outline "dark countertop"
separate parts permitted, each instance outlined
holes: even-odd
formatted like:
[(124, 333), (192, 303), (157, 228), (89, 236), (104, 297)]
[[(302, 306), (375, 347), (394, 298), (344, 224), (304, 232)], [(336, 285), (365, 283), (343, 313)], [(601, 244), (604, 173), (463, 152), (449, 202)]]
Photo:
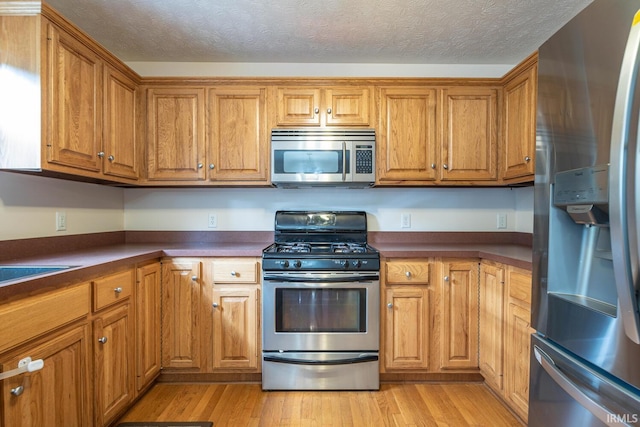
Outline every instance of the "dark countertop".
[[(0, 265), (73, 266), (64, 270), (0, 283), (0, 301), (4, 302), (55, 289), (110, 273), (117, 269), (165, 257), (261, 257), (263, 249), (273, 243), (273, 235), (269, 233), (228, 233), (205, 237), (203, 242), (192, 239), (203, 239), (203, 234), (166, 233), (138, 234), (134, 232), (127, 235), (120, 233), (109, 233), (67, 238), (63, 240), (46, 238), (21, 241), (0, 241), (0, 248), (5, 254), (11, 251), (14, 256), (0, 259)], [(482, 258), (530, 270), (532, 266), (532, 253), (528, 236), (499, 233), (381, 233), (370, 234), (370, 244), (380, 251), (382, 257), (390, 258), (407, 257), (429, 257)], [(141, 242), (145, 238), (147, 243)]]

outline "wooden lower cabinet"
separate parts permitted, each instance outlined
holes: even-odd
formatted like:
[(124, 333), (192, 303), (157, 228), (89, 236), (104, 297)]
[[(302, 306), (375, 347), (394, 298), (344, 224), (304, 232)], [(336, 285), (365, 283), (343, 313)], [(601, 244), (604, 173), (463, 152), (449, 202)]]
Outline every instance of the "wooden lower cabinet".
[(500, 264), (483, 260), (480, 269), (480, 316), (479, 320), (480, 328), (479, 363), (481, 372), (486, 382), (494, 391), (501, 393), (503, 389), (504, 328), (505, 274), (505, 267)]
[(90, 347), (89, 325), (83, 321), (20, 347), (19, 351), (12, 351), (0, 357), (0, 366), (3, 372), (17, 368), (19, 361), (25, 357), (30, 357), (34, 360), (44, 359), (44, 366), (41, 370), (16, 376), (2, 381), (1, 385), (0, 426), (5, 427), (62, 426), (69, 427), (80, 427), (93, 425), (93, 413), (91, 401), (89, 361)]
[(159, 373), (161, 368), (161, 284), (161, 265), (159, 261), (139, 267), (136, 272), (135, 301), (136, 337), (136, 392), (139, 393), (155, 379)]
[(197, 372), (205, 369), (201, 354), (203, 307), (204, 290), (203, 265), (202, 260), (190, 258), (175, 258), (171, 259), (163, 259), (162, 274), (162, 368), (175, 368)]

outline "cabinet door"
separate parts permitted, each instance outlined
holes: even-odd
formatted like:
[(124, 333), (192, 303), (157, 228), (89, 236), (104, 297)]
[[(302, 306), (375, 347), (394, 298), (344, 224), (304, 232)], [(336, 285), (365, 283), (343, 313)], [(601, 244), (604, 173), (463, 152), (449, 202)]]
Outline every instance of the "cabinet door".
[(221, 285), (214, 285), (213, 292), (213, 369), (246, 369), (255, 371), (258, 367), (258, 336), (257, 332), (258, 316), (258, 291), (256, 286), (248, 285), (242, 287)]
[(177, 260), (163, 263), (162, 280), (162, 364), (163, 368), (177, 368), (197, 370), (201, 370), (201, 332), (202, 306), (202, 262), (195, 260)]
[(109, 66), (105, 66), (104, 91), (104, 115), (103, 174), (136, 180), (138, 177), (138, 161), (136, 147), (136, 107), (137, 85), (129, 78), (122, 73)]
[(437, 170), (436, 111), (436, 90), (427, 88), (381, 88), (379, 92), (379, 100), (380, 106), (377, 142), (377, 180), (382, 184), (390, 184), (414, 181), (418, 183), (428, 181), (434, 181), (437, 177)]
[(161, 351), (160, 347), (161, 339), (161, 292), (161, 263), (154, 263), (137, 269), (137, 274), (135, 298), (136, 302), (136, 379), (137, 391), (140, 391), (154, 379), (160, 371), (161, 363)]
[(535, 169), (535, 130), (537, 65), (533, 64), (529, 69), (525, 70), (506, 84), (504, 91), (504, 146), (502, 151), (503, 155), (503, 179), (510, 179), (530, 176), (532, 181)]
[(443, 264), (442, 293), (441, 302), (442, 306), (441, 369), (448, 369), (478, 368), (478, 325), (479, 319), (478, 296), (478, 260), (469, 261), (461, 260), (448, 261), (444, 259)]
[(485, 181), (497, 179), (497, 127), (498, 121), (497, 112), (498, 90), (490, 88), (461, 87), (463, 88), (450, 88), (443, 90), (443, 144), (441, 180), (446, 181)]
[(349, 88), (329, 88), (324, 90), (324, 110), (326, 113), (326, 126), (366, 125), (370, 125), (370, 88), (351, 87)]
[(205, 96), (204, 89), (198, 88), (149, 88), (147, 94), (148, 122), (148, 180), (189, 180), (196, 181), (205, 179), (205, 171), (204, 166), (205, 158)]
[(268, 181), (269, 136), (267, 127), (266, 94), (266, 88), (262, 87), (255, 88), (217, 88), (209, 91), (209, 137), (207, 158), (208, 160), (209, 178), (214, 181)]
[(428, 369), (429, 349), (429, 327), (430, 321), (429, 314), (429, 288), (425, 286), (395, 286), (386, 288), (383, 310), (383, 324), (385, 329), (384, 346), (384, 357), (385, 369), (389, 370), (402, 369), (417, 369), (424, 370)]
[(95, 394), (96, 424), (100, 426), (108, 424), (129, 404), (133, 397), (134, 386), (133, 382), (134, 368), (133, 356), (134, 352), (131, 316), (131, 305), (127, 301), (103, 313), (93, 321)]
[(494, 390), (501, 392), (503, 388), (503, 361), (504, 311), (504, 267), (482, 261), (480, 271), (480, 311), (479, 326), (480, 330), (479, 359), (480, 370), (486, 381)]
[(101, 107), (102, 63), (94, 53), (73, 37), (49, 23), (48, 28), (48, 68), (49, 74), (48, 111), (45, 115), (48, 121), (46, 142), (47, 146), (47, 159), (50, 163), (67, 166), (93, 172), (101, 172), (101, 161), (97, 154), (102, 151), (102, 112)]
[(320, 89), (311, 87), (289, 87), (287, 88), (277, 88), (277, 125), (301, 125), (310, 126), (308, 125), (318, 126), (321, 124), (320, 103)]
[(4, 356), (0, 359), (0, 364), (3, 371), (17, 368), (19, 360), (28, 356), (34, 360), (43, 359), (45, 365), (41, 370), (16, 376), (2, 381), (1, 387), (2, 393), (0, 416), (3, 427), (57, 426), (78, 427), (93, 425), (89, 374), (89, 328), (86, 323), (61, 333), (54, 333), (34, 344), (23, 347), (19, 354)]

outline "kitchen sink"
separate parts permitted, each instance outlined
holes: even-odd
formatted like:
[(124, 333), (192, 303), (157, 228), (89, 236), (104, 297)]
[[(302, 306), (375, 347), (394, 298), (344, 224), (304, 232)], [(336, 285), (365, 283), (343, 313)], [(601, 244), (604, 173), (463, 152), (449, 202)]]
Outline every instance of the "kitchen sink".
[(72, 266), (37, 266), (26, 265), (22, 266), (0, 266), (0, 283), (6, 281), (14, 280), (31, 276), (54, 272), (70, 268)]

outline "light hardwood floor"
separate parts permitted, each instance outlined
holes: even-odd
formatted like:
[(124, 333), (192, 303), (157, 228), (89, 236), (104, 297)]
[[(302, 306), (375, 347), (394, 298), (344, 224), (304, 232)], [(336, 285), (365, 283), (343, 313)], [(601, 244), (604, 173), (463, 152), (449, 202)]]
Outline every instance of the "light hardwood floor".
[(380, 391), (273, 391), (263, 392), (259, 384), (175, 384), (161, 383), (154, 386), (120, 421), (214, 421), (214, 427), (267, 426), (428, 426), (487, 426), (494, 427), (523, 425), (482, 383), (424, 383), (382, 384)]

